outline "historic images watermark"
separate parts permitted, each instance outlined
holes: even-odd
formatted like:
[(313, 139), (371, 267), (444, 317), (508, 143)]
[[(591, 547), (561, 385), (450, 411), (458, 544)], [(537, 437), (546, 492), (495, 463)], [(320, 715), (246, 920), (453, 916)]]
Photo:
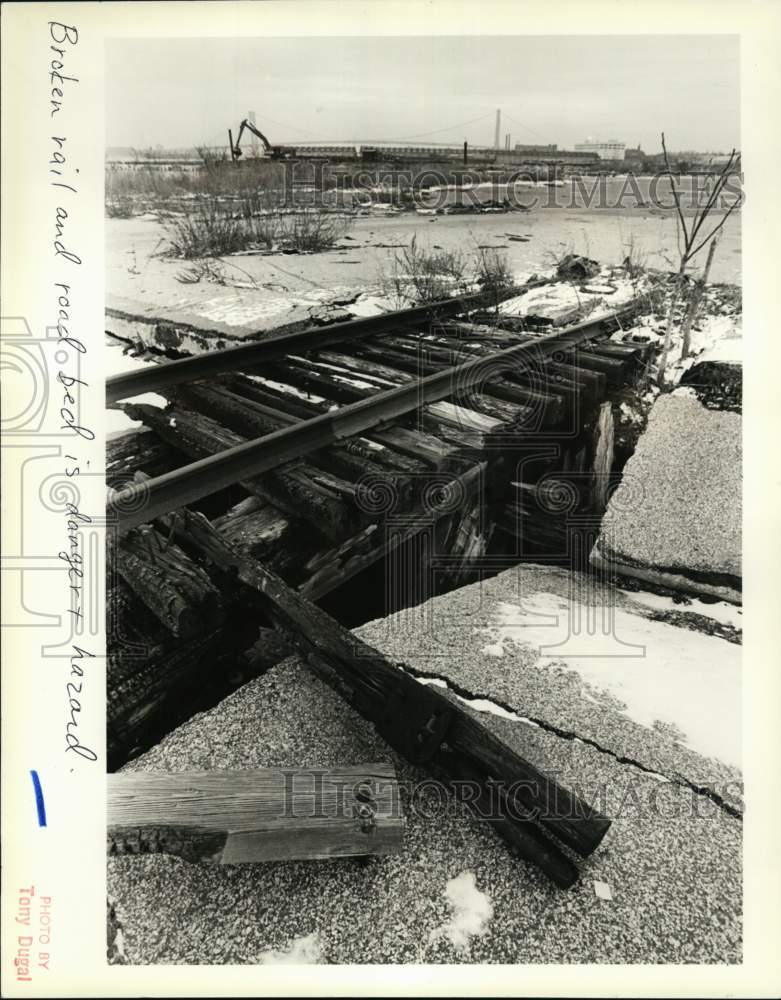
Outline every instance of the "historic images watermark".
[[(281, 200), (289, 207), (329, 208), (333, 210), (346, 210), (380, 204), (417, 209), (435, 213), (478, 210), (488, 205), (522, 212), (543, 209), (620, 211), (641, 209), (673, 212), (676, 206), (670, 172), (665, 169), (648, 173), (600, 174), (573, 173), (571, 168), (554, 163), (541, 168), (500, 169), (461, 169), (454, 167), (381, 167), (374, 169), (359, 165), (352, 169), (331, 162), (289, 159), (281, 162), (282, 174)], [(680, 186), (681, 207), (687, 212), (706, 206), (713, 194), (718, 173), (704, 172), (671, 175)], [(715, 209), (725, 211), (740, 208), (744, 202), (743, 173), (735, 171), (717, 195)]]
[[(614, 822), (628, 816), (633, 822), (659, 818), (664, 820), (692, 818), (715, 821), (742, 816), (743, 784), (737, 780), (695, 783), (647, 770), (641, 775), (628, 774), (625, 779), (584, 782), (574, 774), (551, 771), (545, 775), (551, 782), (544, 788), (529, 778), (508, 782), (493, 779), (483, 782), (471, 780), (440, 781), (435, 778), (386, 780), (379, 778), (354, 784), (337, 782), (320, 768), (309, 771), (298, 769), (280, 769), (279, 774), (284, 785), (281, 815), (288, 818), (311, 819), (330, 817), (345, 818), (356, 814), (356, 803), (370, 804), (380, 799), (390, 801), (389, 816), (431, 820), (446, 816), (459, 817), (465, 805), (482, 820), (510, 820), (518, 822), (544, 822), (548, 820), (588, 819), (599, 814), (610, 815)], [(557, 787), (569, 789), (573, 794), (556, 795)], [(527, 802), (546, 803), (529, 808)]]

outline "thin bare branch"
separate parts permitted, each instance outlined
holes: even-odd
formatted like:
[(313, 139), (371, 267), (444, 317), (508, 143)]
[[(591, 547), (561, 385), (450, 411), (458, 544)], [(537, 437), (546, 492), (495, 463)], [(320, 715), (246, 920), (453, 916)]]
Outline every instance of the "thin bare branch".
[(689, 243), (689, 236), (685, 220), (681, 206), (678, 189), (671, 168), (666, 147), (664, 133), (662, 133), (661, 138), (664, 157), (666, 167), (666, 171), (670, 180), (672, 191), (679, 220), (684, 236), (684, 241), (686, 247)]
[(701, 227), (713, 208), (725, 187), (735, 167), (739, 165), (739, 156), (733, 148), (729, 158), (719, 175), (712, 191), (705, 205), (695, 216), (695, 224), (692, 229), (690, 236), (688, 250), (692, 246)]
[(702, 240), (695, 249), (690, 252), (689, 259), (693, 258), (721, 229), (730, 215), (740, 205), (740, 200), (738, 197), (729, 207), (719, 222), (714, 228), (711, 233)]

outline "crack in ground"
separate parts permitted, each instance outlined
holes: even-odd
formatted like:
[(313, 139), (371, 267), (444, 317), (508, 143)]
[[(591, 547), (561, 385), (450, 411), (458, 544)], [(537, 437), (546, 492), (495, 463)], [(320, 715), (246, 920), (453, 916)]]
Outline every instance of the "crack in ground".
[(563, 739), (588, 745), (603, 754), (612, 758), (621, 764), (631, 766), (656, 779), (686, 788), (698, 795), (707, 798), (729, 815), (743, 822), (743, 813), (711, 788), (694, 783), (680, 774), (668, 775), (647, 766), (633, 758), (628, 757), (601, 745), (594, 740), (537, 718), (519, 715), (509, 704), (483, 697), (478, 697), (457, 683), (438, 675), (425, 672), (406, 664), (404, 668), (422, 683), (430, 683), (445, 688), (470, 707), (478, 711), (487, 712), (496, 716), (536, 727)]

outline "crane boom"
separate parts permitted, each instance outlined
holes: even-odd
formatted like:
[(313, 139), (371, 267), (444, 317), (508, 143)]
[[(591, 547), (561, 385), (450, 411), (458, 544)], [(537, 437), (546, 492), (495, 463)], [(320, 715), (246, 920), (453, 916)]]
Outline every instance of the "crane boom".
[(249, 130), (252, 133), (259, 139), (263, 145), (264, 151), (269, 158), (276, 159), (280, 159), (287, 155), (295, 155), (294, 151), (281, 146), (273, 146), (266, 137), (257, 127), (253, 122), (246, 118), (241, 121), (235, 144), (231, 141), (231, 155), (234, 163), (242, 156), (241, 143), (241, 139), (245, 129)]

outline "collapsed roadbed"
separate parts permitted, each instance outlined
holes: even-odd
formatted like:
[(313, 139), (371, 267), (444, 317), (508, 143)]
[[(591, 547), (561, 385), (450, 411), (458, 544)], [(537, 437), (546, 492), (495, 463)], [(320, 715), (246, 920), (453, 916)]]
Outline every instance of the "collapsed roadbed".
[[(110, 944), (112, 961), (146, 962), (307, 960), (333, 962), (480, 961), (739, 961), (741, 937), (740, 604), (739, 523), (739, 366), (715, 344), (713, 316), (705, 315), (689, 359), (671, 354), (673, 380), (690, 386), (663, 393), (653, 378), (660, 319), (647, 311), (584, 352), (548, 358), (543, 386), (518, 377), (481, 384), (482, 405), (454, 416), (428, 406), (428, 423), (376, 441), (391, 454), (426, 463), (403, 474), (452, 475), (456, 456), (484, 476), (486, 464), (495, 468), (489, 493), (440, 489), (429, 515), (444, 504), (448, 530), (434, 533), (424, 561), (399, 543), (373, 550), (363, 526), (358, 547), (345, 546), (341, 531), (349, 490), (313, 505), (313, 483), (357, 474), (348, 461), (310, 476), (306, 490), (255, 480), (249, 501), (234, 493), (208, 512), (224, 539), (286, 575), (301, 565), (302, 521), (330, 536), (335, 564), (321, 544), (307, 563), (314, 576), (290, 581), (304, 597), (323, 598), (311, 580), (336, 582), (355, 556), (355, 583), (367, 589), (366, 565), (383, 555), (397, 594), (386, 616), (356, 631), (381, 654), (405, 664), (404, 677), (444, 698), (561, 786), (578, 792), (613, 824), (592, 845), (569, 894), (559, 894), (534, 865), (513, 859), (471, 808), (455, 800), (394, 743), (310, 676), (268, 619), (243, 632), (258, 608), (207, 577), (195, 586), (191, 556), (176, 547), (176, 523), (155, 525), (158, 565), (141, 544), (125, 541), (113, 601), (138, 643), (155, 639), (153, 654), (141, 671), (126, 650), (114, 650), (110, 740), (125, 771), (325, 766), (388, 760), (399, 775), (407, 831), (402, 854), (370, 861), (294, 862), (220, 871), (153, 856), (110, 860)], [(454, 348), (480, 358), (582, 320), (584, 305), (616, 297), (616, 276), (588, 265), (582, 274), (530, 288), (493, 309), (419, 331), (417, 346), (395, 333), (348, 357), (282, 361), (284, 371), (264, 371), (248, 390), (233, 377), (227, 393), (204, 385), (163, 399), (163, 408), (131, 403), (124, 412), (148, 426), (115, 445), (110, 467), (120, 498), (128, 456), (136, 467), (135, 486), (190, 457), (242, 443), (220, 426), (248, 412), (287, 425), (451, 365)], [(173, 617), (161, 621), (161, 602), (139, 602), (160, 570), (191, 582)], [(230, 893), (238, 893), (255, 915), (271, 893), (280, 906), (236, 931)], [(177, 720), (172, 703), (196, 686), (183, 717), (209, 707), (139, 758)], [(547, 421), (523, 427), (537, 395), (562, 401)], [(208, 914), (215, 931), (194, 920), (179, 934), (183, 904)], [(336, 891), (353, 933), (328, 911)], [(386, 503), (375, 500), (373, 519), (388, 526)], [(356, 599), (337, 587), (331, 611)], [(186, 898), (160, 902), (183, 879)], [(693, 919), (705, 907), (716, 916), (711, 927)], [(698, 466), (688, 478), (680, 457), (694, 455)], [(226, 676), (243, 687), (224, 701)], [(212, 409), (194, 421), (192, 403)], [(405, 521), (421, 521), (412, 502)]]

